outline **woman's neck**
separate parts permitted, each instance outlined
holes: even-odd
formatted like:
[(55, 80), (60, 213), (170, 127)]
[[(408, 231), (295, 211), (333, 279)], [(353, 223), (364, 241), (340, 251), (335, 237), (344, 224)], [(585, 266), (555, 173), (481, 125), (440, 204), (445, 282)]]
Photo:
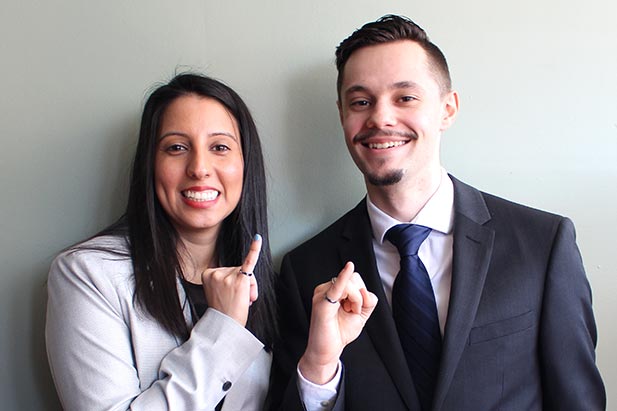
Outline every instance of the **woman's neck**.
[(218, 262), (216, 256), (216, 246), (219, 230), (213, 233), (202, 233), (199, 235), (180, 235), (180, 242), (177, 247), (179, 252), (180, 260), (185, 280), (195, 284), (202, 284), (201, 273), (206, 269), (218, 266)]

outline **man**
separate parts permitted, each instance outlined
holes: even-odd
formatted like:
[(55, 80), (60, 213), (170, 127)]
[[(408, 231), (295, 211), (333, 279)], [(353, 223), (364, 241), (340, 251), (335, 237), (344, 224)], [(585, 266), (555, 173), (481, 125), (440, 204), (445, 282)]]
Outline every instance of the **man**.
[[(573, 225), (569, 219), (529, 208), (481, 192), (445, 173), (439, 157), (441, 134), (453, 124), (459, 108), (458, 95), (452, 90), (446, 59), (421, 28), (404, 17), (386, 16), (359, 29), (340, 44), (336, 52), (338, 73), (338, 108), (347, 146), (366, 183), (367, 197), (330, 227), (286, 255), (282, 262), (279, 299), (282, 309), (282, 341), (276, 349), (271, 394), (274, 405), (287, 410), (303, 406), (309, 409), (388, 410), (602, 410), (607, 405), (604, 387), (595, 362), (596, 329), (591, 306), (591, 295), (576, 242)], [(414, 230), (415, 251), (404, 251), (399, 240)], [(349, 261), (339, 276), (338, 281), (328, 281)], [(375, 297), (379, 300), (371, 315)]]

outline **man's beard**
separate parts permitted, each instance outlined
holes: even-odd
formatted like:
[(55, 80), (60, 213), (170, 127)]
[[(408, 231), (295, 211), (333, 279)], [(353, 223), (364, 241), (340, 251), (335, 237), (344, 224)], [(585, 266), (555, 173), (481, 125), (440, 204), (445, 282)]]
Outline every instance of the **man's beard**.
[[(418, 136), (412, 131), (404, 132), (395, 130), (381, 129), (369, 129), (369, 130), (356, 134), (353, 138), (353, 144), (362, 144), (370, 138), (377, 136), (393, 136), (404, 137), (413, 140), (417, 140)], [(375, 186), (388, 186), (396, 184), (401, 181), (404, 174), (404, 170), (394, 170), (383, 176), (379, 176), (375, 174), (365, 173), (365, 179), (371, 184)], [(355, 163), (362, 169), (359, 163)]]
[(372, 174), (366, 174), (366, 178), (369, 183), (375, 186), (388, 186), (396, 184), (402, 180), (403, 174), (403, 170), (396, 170), (389, 173), (384, 176), (379, 176)]

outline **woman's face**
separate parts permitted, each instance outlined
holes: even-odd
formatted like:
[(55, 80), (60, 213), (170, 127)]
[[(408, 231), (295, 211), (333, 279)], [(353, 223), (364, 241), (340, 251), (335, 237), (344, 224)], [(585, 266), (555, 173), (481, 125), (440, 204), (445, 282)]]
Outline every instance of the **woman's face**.
[(243, 157), (239, 129), (236, 120), (228, 110), (216, 100), (195, 95), (181, 96), (173, 101), (164, 112), (159, 131), (155, 159), (155, 189), (157, 198), (181, 236), (185, 238), (206, 233), (217, 234), (221, 223), (236, 207), (240, 199), (243, 182)]

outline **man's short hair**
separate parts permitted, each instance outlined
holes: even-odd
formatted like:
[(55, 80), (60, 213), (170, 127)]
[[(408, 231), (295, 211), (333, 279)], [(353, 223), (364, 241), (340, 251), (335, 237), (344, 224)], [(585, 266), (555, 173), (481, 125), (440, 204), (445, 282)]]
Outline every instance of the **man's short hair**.
[(429, 67), (440, 87), (442, 94), (451, 90), (451, 79), (446, 59), (444, 55), (438, 47), (430, 41), (424, 30), (407, 17), (395, 15), (385, 15), (377, 20), (365, 24), (340, 43), (336, 50), (336, 64), (338, 72), (337, 83), (337, 92), (340, 98), (344, 69), (348, 60), (355, 51), (364, 47), (403, 40), (410, 40), (418, 44), (427, 54)]

